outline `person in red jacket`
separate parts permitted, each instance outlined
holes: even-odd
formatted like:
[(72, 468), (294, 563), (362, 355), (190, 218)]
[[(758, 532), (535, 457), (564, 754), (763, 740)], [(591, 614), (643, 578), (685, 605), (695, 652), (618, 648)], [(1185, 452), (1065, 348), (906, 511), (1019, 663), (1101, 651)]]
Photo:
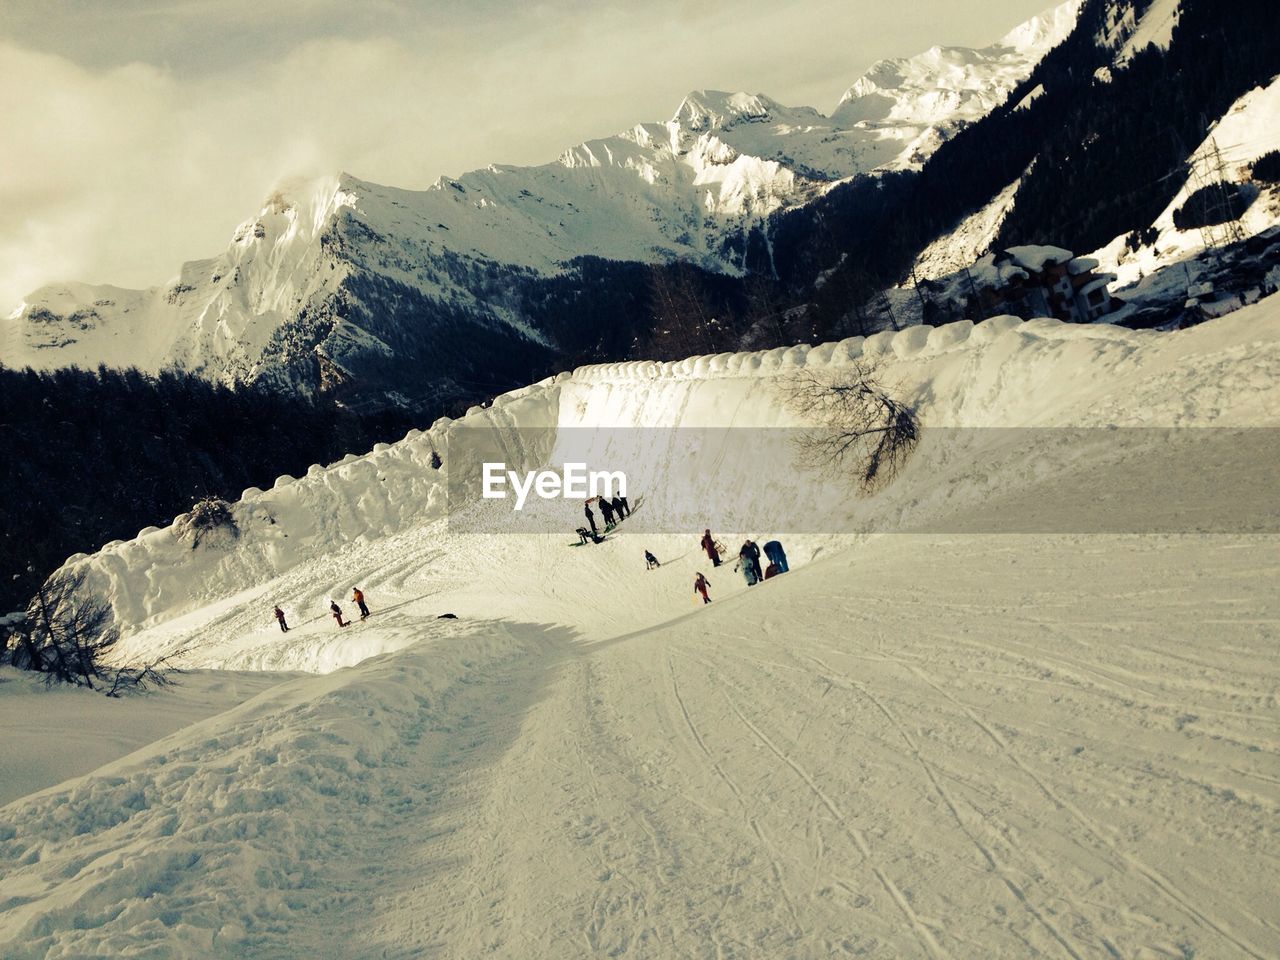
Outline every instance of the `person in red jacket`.
[(718, 567), (721, 562), (714, 540), (708, 527), (704, 532), (704, 536), (701, 541), (701, 545), (711, 561), (714, 567)]
[(357, 605), (361, 614), (361, 620), (365, 620), (370, 614), (369, 610), (365, 602), (363, 592), (358, 588), (353, 588), (353, 595), (352, 599)]
[(274, 614), (280, 626), (282, 632), (288, 632), (288, 627), (286, 621), (286, 616), (283, 610), (277, 605), (274, 609)]
[(701, 595), (704, 604), (710, 603), (711, 601), (708, 595), (709, 580), (699, 571), (694, 582), (694, 591)]

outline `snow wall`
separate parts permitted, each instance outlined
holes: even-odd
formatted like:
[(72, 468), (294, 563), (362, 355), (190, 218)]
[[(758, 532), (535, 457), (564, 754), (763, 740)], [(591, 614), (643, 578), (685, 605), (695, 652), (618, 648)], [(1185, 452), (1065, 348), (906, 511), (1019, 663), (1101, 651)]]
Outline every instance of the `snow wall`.
[[(885, 385), (917, 406), (927, 437), (898, 483), (862, 505), (851, 530), (911, 529), (911, 523), (959, 516), (995, 494), (1062, 471), (1041, 459), (1032, 464), (1026, 450), (1002, 450), (999, 440), (958, 454), (956, 440), (930, 444), (929, 436), (965, 436), (964, 428), (1259, 426), (1280, 421), (1265, 405), (1265, 387), (1280, 374), (1277, 347), (1280, 309), (1267, 302), (1223, 320), (1175, 334), (1002, 317), (935, 328), (919, 327), (828, 344), (693, 358), (677, 362), (632, 362), (589, 366), (498, 397), (485, 409), (473, 408), (460, 420), (441, 419), (426, 431), (411, 431), (402, 441), (293, 477), (281, 476), (270, 490), (247, 489), (233, 509), (238, 535), (207, 538), (197, 546), (179, 534), (179, 524), (143, 530), (133, 541), (109, 543), (93, 556), (76, 555), (67, 564), (87, 570), (90, 587), (109, 599), (125, 634), (177, 618), (212, 601), (253, 589), (307, 560), (445, 519), (465, 507), (448, 490), (480, 490), (479, 462), (494, 457), (522, 470), (564, 461), (565, 436), (574, 435), (573, 454), (582, 455), (581, 436), (599, 438), (589, 457), (627, 473), (641, 489), (656, 489), (670, 472), (680, 470), (679, 453), (615, 444), (618, 429), (806, 428), (785, 402), (789, 382), (802, 370), (836, 378), (859, 357), (874, 362)], [(772, 469), (793, 479), (786, 490), (753, 488), (762, 500), (809, 497), (803, 509), (830, 507), (832, 494), (815, 479), (796, 480), (802, 472), (779, 447)], [(755, 476), (723, 473), (724, 450), (702, 449), (707, 487), (751, 487)], [(470, 443), (450, 453), (452, 436), (483, 429), (485, 450)], [(582, 520), (578, 507), (566, 513), (566, 530)], [(432, 465), (436, 452), (445, 459), (439, 470)]]

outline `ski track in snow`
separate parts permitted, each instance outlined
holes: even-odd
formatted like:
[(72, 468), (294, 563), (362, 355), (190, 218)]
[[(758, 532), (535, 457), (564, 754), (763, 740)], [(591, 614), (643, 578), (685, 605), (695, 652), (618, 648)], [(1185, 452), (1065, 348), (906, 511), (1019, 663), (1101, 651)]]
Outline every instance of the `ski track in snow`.
[[(466, 534), (430, 512), (431, 491), (410, 485), (407, 506), (382, 482), (436, 440), (420, 437), (244, 500), (241, 515), (274, 510), (271, 527), (247, 526), (230, 554), (200, 554), (155, 532), (86, 561), (133, 621), (123, 646), (207, 668), (309, 671), (245, 689), (246, 701), (78, 778), (0, 807), (0, 955), (17, 960), (95, 955), (190, 957), (826, 957), (1266, 957), (1280, 954), (1280, 859), (1275, 844), (1280, 785), (1276, 634), (1280, 549), (1269, 535), (786, 535), (793, 572), (748, 590), (727, 565), (710, 572), (712, 605), (690, 604), (693, 573), (708, 566), (690, 535), (616, 533), (600, 546), (566, 549), (564, 536)], [(1265, 423), (1274, 382), (1219, 389), (1222, 359), (1240, 348), (1270, 357), (1280, 342), (1280, 302), (1167, 339), (1034, 324), (939, 338), (939, 350), (898, 350), (889, 372), (918, 388), (927, 422), (1084, 422)], [(484, 412), (512, 425), (554, 399), (572, 426), (595, 417), (760, 423), (772, 374), (739, 357), (737, 372), (698, 377), (698, 364), (586, 370)], [(351, 586), (365, 590), (374, 617), (339, 631), (324, 612), (330, 595), (348, 609)], [(923, 509), (929, 492), (905, 474), (885, 510)], [(296, 621), (287, 636), (269, 618), (277, 597)], [(1075, 395), (1045, 377), (1067, 363)], [(1015, 463), (1009, 481), (1011, 490), (1036, 478)], [(664, 560), (656, 572), (642, 569), (643, 548)], [(657, 486), (647, 489), (642, 510), (661, 509)], [(369, 521), (380, 535), (351, 535)]]

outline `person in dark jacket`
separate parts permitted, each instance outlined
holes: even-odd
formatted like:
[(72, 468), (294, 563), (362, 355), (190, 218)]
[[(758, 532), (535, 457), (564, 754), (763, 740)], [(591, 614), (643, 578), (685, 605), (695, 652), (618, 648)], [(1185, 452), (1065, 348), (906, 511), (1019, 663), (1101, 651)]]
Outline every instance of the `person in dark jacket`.
[(283, 610), (277, 605), (274, 609), (274, 615), (278, 622), (282, 632), (288, 633), (288, 627), (286, 621), (286, 616)]
[(710, 582), (701, 572), (698, 572), (694, 582), (694, 590), (696, 594), (700, 594), (705, 605), (711, 602), (708, 594), (708, 589)]
[(620, 522), (624, 517), (624, 506), (620, 497), (615, 496), (612, 500), (611, 503), (616, 519)]
[(348, 625), (348, 623), (344, 621), (342, 611), (338, 604), (333, 600), (331, 600), (330, 609), (333, 616), (339, 627), (344, 627)]
[(613, 509), (608, 499), (600, 495), (599, 500), (599, 505), (604, 521), (606, 528), (614, 523)]
[(704, 532), (704, 536), (701, 541), (702, 548), (706, 552), (714, 567), (719, 567), (721, 560), (715, 542), (708, 527)]
[(584, 508), (584, 514), (589, 524), (593, 539), (598, 536), (598, 532), (594, 513), (591, 508), (589, 500), (587, 501)]
[(760, 549), (753, 540), (747, 539), (743, 544), (740, 550), (740, 555), (752, 568), (756, 581), (763, 580), (763, 572), (760, 563)]
[(660, 564), (656, 557), (649, 551), (645, 549), (644, 554), (646, 562), (646, 569), (652, 569), (660, 567)]
[(630, 509), (628, 499), (625, 495), (620, 495), (617, 499), (621, 504), (623, 510), (626, 516), (629, 517), (631, 512)]
[(785, 552), (781, 544), (776, 540), (767, 541), (763, 546), (763, 550), (765, 555), (777, 569), (777, 573), (786, 573), (789, 569)]

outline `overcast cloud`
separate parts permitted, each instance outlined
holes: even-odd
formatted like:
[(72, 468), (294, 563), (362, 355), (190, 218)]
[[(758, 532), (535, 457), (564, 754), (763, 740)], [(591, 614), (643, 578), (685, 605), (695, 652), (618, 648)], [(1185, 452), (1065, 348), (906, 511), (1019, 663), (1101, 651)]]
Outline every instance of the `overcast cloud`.
[(745, 90), (829, 112), (845, 89), (880, 57), (910, 55), (935, 44), (983, 46), (1048, 5), (1044, 0), (834, 0), (620, 3), (556, 0), (530, 5), (501, 0), (436, 0), (430, 3), (232, 0), (212, 3), (147, 0), (3, 0), (0, 26), (0, 312), (6, 313), (26, 293), (46, 282), (71, 279), (139, 287), (166, 281), (184, 260), (215, 254), (280, 180), (346, 171), (370, 180), (413, 189), (491, 162), (524, 164), (548, 162), (573, 143), (672, 115), (684, 94), (698, 88)]

